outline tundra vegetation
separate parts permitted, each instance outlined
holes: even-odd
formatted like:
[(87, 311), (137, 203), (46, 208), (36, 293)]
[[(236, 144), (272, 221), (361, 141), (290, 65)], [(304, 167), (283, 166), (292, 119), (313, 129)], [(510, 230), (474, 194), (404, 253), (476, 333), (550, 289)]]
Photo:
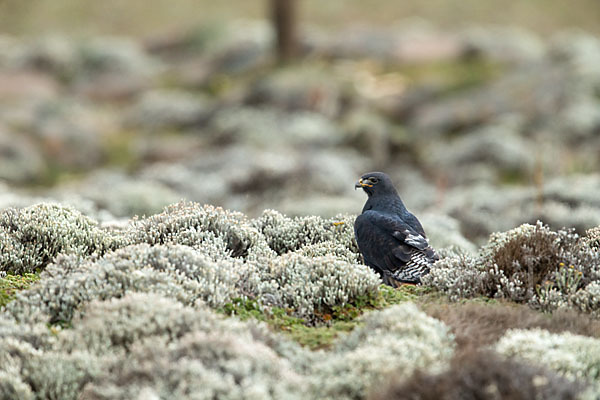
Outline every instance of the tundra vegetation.
[[(163, 1), (136, 2), (59, 0), (46, 2), (0, 1), (0, 25), (15, 34), (0, 34), (0, 399), (260, 398), (455, 399), (459, 393), (475, 398), (597, 399), (600, 395), (600, 122), (600, 44), (595, 0), (548, 0), (542, 13), (533, 2), (510, 0), (500, 3), (472, 1), (391, 2), (386, 0), (303, 2), (328, 29), (304, 19), (298, 27), (297, 62), (281, 66), (272, 56), (274, 37), (268, 22), (248, 19), (176, 26), (168, 33), (156, 32), (165, 22), (210, 19), (211, 10), (238, 7), (243, 16), (257, 15), (259, 1), (206, 2), (201, 13)], [(364, 203), (364, 193), (353, 191), (353, 183), (366, 171), (388, 172), (408, 209), (417, 215), (440, 258), (420, 286), (386, 287), (363, 263), (354, 239), (353, 220)], [(382, 23), (415, 5), (441, 24), (413, 18), (374, 25), (332, 25), (331, 16), (378, 14)], [(490, 19), (510, 21), (530, 29), (489, 26)], [(47, 34), (54, 22), (64, 33)], [(106, 36), (107, 30), (130, 36)]]
[(445, 249), (422, 286), (408, 286), (396, 289), (381, 285), (380, 277), (360, 262), (353, 234), (352, 216), (323, 217), (289, 217), (269, 209), (253, 220), (241, 213), (182, 201), (171, 205), (159, 214), (133, 219), (120, 228), (102, 226), (73, 208), (45, 203), (20, 209), (4, 209), (0, 214), (3, 276), (1, 282), (3, 305), (0, 317), (0, 393), (3, 398), (129, 398), (138, 392), (157, 397), (198, 398), (227, 397), (303, 398), (326, 397), (355, 399), (376, 396), (403, 398), (409, 388), (433, 399), (439, 391), (496, 390), (503, 394), (518, 390), (503, 383), (517, 379), (524, 396), (552, 394), (556, 398), (592, 398), (598, 394), (600, 374), (600, 303), (597, 290), (599, 263), (597, 228), (580, 237), (571, 231), (554, 231), (540, 223), (493, 235), (477, 256), (468, 256), (453, 248)]

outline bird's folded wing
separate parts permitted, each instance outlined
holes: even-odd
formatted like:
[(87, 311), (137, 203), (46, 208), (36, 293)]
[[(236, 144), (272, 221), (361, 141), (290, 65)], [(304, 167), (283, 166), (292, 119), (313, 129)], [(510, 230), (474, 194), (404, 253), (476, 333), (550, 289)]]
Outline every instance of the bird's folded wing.
[(418, 232), (400, 217), (385, 214), (372, 211), (368, 211), (363, 214), (371, 223), (383, 230), (401, 242), (420, 250), (426, 249), (429, 245), (428, 241), (424, 236)]
[(372, 264), (383, 270), (395, 271), (404, 266), (408, 263), (415, 252), (424, 252), (429, 248), (429, 244), (426, 238), (418, 233), (399, 217), (389, 215), (374, 211), (366, 211), (357, 218), (355, 227), (357, 238), (362, 243), (361, 250), (366, 262)]

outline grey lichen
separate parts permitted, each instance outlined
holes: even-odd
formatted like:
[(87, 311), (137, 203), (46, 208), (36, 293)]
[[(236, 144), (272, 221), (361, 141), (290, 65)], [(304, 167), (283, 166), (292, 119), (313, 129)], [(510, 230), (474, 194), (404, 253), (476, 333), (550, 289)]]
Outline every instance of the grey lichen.
[(270, 248), (279, 254), (297, 250), (309, 245), (333, 242), (332, 244), (343, 246), (350, 252), (358, 254), (358, 249), (354, 237), (353, 224), (354, 216), (342, 215), (327, 220), (317, 216), (311, 216), (290, 218), (274, 210), (265, 210), (261, 216), (252, 223), (264, 236)]
[[(311, 351), (269, 330), (264, 324), (225, 317), (214, 312), (238, 301), (250, 301), (266, 314), (277, 311), (317, 324), (316, 316), (377, 296), (381, 279), (361, 263), (354, 239), (351, 216), (290, 218), (271, 210), (254, 220), (242, 214), (196, 203), (176, 203), (157, 215), (135, 219), (121, 229), (105, 229), (72, 209), (48, 205), (3, 211), (0, 242), (9, 253), (1, 256), (17, 258), (24, 254), (28, 264), (43, 267), (39, 282), (19, 294), (0, 313), (0, 394), (5, 398), (97, 399), (145, 397), (212, 398), (364, 398), (390, 374), (407, 379), (415, 370), (444, 371), (454, 353), (454, 338), (447, 327), (409, 303), (366, 314), (350, 334), (340, 337), (331, 350)], [(477, 256), (457, 249), (440, 251), (442, 258), (423, 281), (456, 299), (483, 295), (508, 298), (549, 310), (566, 305), (596, 316), (600, 306), (598, 234), (592, 229), (584, 238), (565, 230), (555, 232), (540, 223), (493, 235)], [(598, 379), (592, 367), (555, 367), (548, 362), (548, 368), (573, 371), (576, 380)], [(596, 343), (574, 338), (573, 347), (581, 343), (595, 349)], [(583, 361), (594, 367), (595, 350)], [(510, 345), (497, 350), (510, 356)], [(39, 248), (50, 249), (45, 253), (34, 253)], [(533, 345), (522, 351), (525, 358)]]
[(384, 382), (385, 377), (392, 372), (398, 377), (406, 377), (419, 368), (426, 368), (433, 371), (445, 366), (453, 354), (454, 343), (453, 336), (445, 325), (421, 312), (414, 304), (408, 303), (404, 305), (394, 306), (379, 312), (368, 314), (362, 319), (364, 324), (339, 341), (329, 357), (316, 364), (313, 383), (321, 398), (356, 399), (364, 398), (369, 390)]
[(83, 215), (74, 209), (57, 205), (41, 203), (33, 206), (20, 209), (10, 208), (0, 211), (0, 267), (3, 271), (15, 274), (20, 274), (43, 269), (57, 254), (75, 254), (81, 256), (99, 255), (110, 249), (115, 248), (121, 244), (118, 237), (114, 237), (99, 228), (97, 222)]
[(535, 363), (556, 371), (568, 378), (574, 380), (586, 380), (598, 382), (600, 378), (600, 339), (566, 333), (554, 334), (544, 330), (536, 330), (511, 330), (502, 337), (495, 346), (495, 350), (506, 356), (515, 357)]
[(224, 210), (220, 207), (206, 206), (190, 202), (181, 202), (169, 206), (161, 213), (145, 218), (133, 220), (130, 236), (131, 243), (147, 243), (153, 245), (158, 244), (173, 243), (191, 246), (201, 245), (208, 238), (217, 237), (224, 241), (231, 256), (245, 258), (252, 254), (251, 247), (260, 246), (262, 238), (257, 229), (251, 226), (246, 216), (242, 213)]
[[(17, 392), (52, 399), (129, 399), (142, 393), (151, 397), (174, 397), (184, 399), (213, 398), (307, 398), (328, 397), (355, 399), (362, 398), (392, 370), (399, 368), (404, 376), (419, 368), (442, 368), (453, 354), (453, 337), (443, 323), (427, 316), (411, 304), (371, 313), (363, 318), (363, 325), (348, 336), (341, 338), (333, 350), (313, 352), (270, 331), (261, 323), (225, 318), (198, 304), (192, 307), (156, 293), (131, 293), (119, 298), (92, 301), (76, 312), (69, 329), (54, 329), (54, 340), (47, 346), (37, 348), (26, 341), (20, 340), (16, 331), (0, 338), (0, 389), (7, 395)], [(15, 323), (18, 328), (27, 323)]]

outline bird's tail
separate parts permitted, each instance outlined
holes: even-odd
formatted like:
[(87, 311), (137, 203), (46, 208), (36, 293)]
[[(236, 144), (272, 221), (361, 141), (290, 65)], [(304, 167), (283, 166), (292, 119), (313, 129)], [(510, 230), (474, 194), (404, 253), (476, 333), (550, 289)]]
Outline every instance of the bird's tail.
[(429, 267), (425, 265), (413, 265), (396, 272), (385, 277), (384, 280), (386, 280), (389, 285), (396, 287), (402, 284), (421, 284), (421, 277), (429, 272)]

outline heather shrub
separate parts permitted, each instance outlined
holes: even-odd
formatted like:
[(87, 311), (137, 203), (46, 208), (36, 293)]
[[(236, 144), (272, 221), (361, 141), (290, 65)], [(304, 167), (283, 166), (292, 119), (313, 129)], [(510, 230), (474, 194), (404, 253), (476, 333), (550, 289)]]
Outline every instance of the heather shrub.
[(34, 400), (34, 395), (30, 387), (25, 383), (21, 380), (19, 376), (0, 370), (0, 400), (11, 400), (15, 399), (24, 400)]
[(589, 244), (593, 242), (593, 232), (583, 238), (571, 231), (564, 230), (554, 231), (539, 222), (535, 225), (525, 224), (508, 232), (492, 234), (488, 243), (482, 247), (478, 256), (459, 254), (441, 260), (432, 267), (430, 274), (423, 278), (423, 283), (437, 288), (448, 294), (454, 300), (484, 295), (489, 297), (504, 298), (529, 304), (540, 309), (549, 311), (566, 307), (574, 308), (596, 315), (598, 311), (597, 281), (600, 277), (600, 252)]
[(200, 300), (214, 307), (221, 306), (239, 294), (235, 286), (237, 280), (242, 280), (253, 272), (246, 264), (232, 260), (214, 261), (190, 247), (177, 245), (160, 245), (152, 246), (142, 244), (129, 246), (109, 253), (98, 259), (82, 260), (75, 257), (59, 257), (42, 275), (39, 284), (27, 291), (19, 293), (16, 300), (8, 304), (7, 310), (18, 319), (26, 319), (34, 313), (44, 313), (51, 322), (70, 321), (75, 310), (93, 300), (120, 297), (129, 292), (152, 292), (176, 299), (184, 304), (191, 305)]
[(110, 249), (117, 247), (120, 243), (119, 238), (110, 235), (98, 227), (96, 222), (71, 208), (44, 203), (20, 209), (9, 208), (0, 212), (0, 267), (3, 271), (15, 274), (30, 272), (45, 268), (48, 263), (52, 261), (55, 256), (61, 253), (72, 254), (82, 257), (93, 255), (100, 255)]
[(46, 351), (35, 348), (27, 343), (11, 337), (0, 339), (0, 376), (4, 377), (2, 384), (4, 391), (21, 392), (27, 397), (27, 393), (35, 393), (35, 398), (60, 400), (77, 399), (82, 386), (99, 373), (101, 365), (95, 357), (90, 357), (86, 352), (76, 352), (70, 353), (50, 350)]
[(20, 338), (19, 328), (27, 327), (27, 323), (14, 322), (15, 328), (0, 339), (0, 388), (7, 393), (30, 391), (41, 398), (62, 399), (82, 399), (133, 398), (140, 395), (188, 399), (205, 398), (312, 398), (318, 397), (362, 398), (370, 388), (382, 381), (386, 373), (399, 368), (402, 374), (409, 374), (417, 368), (439, 368), (452, 356), (453, 340), (445, 325), (421, 313), (412, 303), (363, 316), (362, 325), (347, 336), (340, 338), (333, 350), (312, 352), (268, 330), (263, 324), (222, 317), (201, 306), (190, 307), (156, 292), (148, 293), (129, 293), (120, 298), (97, 299), (74, 311), (69, 329), (54, 329), (38, 335), (55, 338), (38, 348)]
[[(55, 338), (44, 323), (20, 323), (14, 318), (6, 313), (0, 313), (0, 340), (7, 338), (12, 338), (30, 345), (35, 349), (46, 349), (51, 348), (55, 340)], [(30, 315), (29, 319), (33, 320), (37, 319), (35, 315)]]
[(44, 271), (38, 284), (29, 290), (19, 293), (14, 301), (8, 304), (7, 309), (18, 320), (27, 320), (33, 315), (44, 315), (41, 320), (70, 322), (75, 310), (96, 299), (108, 299), (122, 296), (129, 292), (158, 293), (177, 300), (186, 305), (202, 302), (213, 308), (221, 307), (237, 298), (257, 299), (261, 304), (286, 308), (296, 315), (310, 319), (314, 318), (313, 312), (318, 309), (343, 305), (361, 296), (374, 296), (380, 283), (379, 277), (369, 269), (357, 264), (350, 264), (334, 257), (304, 257), (296, 253), (259, 262), (225, 257), (217, 261), (192, 247), (172, 244), (158, 245), (139, 244), (128, 246), (106, 254), (100, 258), (83, 260), (74, 256), (61, 256)]
[(253, 221), (253, 225), (260, 231), (265, 238), (270, 248), (278, 254), (282, 254), (300, 249), (306, 246), (332, 242), (332, 245), (345, 247), (348, 253), (358, 254), (358, 248), (355, 241), (353, 228), (354, 217), (341, 215), (327, 220), (317, 216), (295, 217), (291, 218), (273, 210), (265, 210), (261, 216)]
[(583, 246), (587, 247), (587, 248), (596, 250), (600, 250), (600, 226), (590, 229), (586, 232), (586, 236), (583, 239)]
[(36, 398), (61, 399), (92, 398), (132, 398), (145, 388), (166, 397), (185, 398), (243, 397), (272, 398), (307, 398), (303, 374), (311, 355), (296, 344), (285, 340), (267, 330), (265, 326), (218, 316), (209, 310), (186, 307), (174, 300), (162, 297), (156, 293), (144, 294), (139, 293), (106, 301), (94, 301), (76, 313), (71, 329), (55, 330), (56, 339), (50, 347), (39, 349), (17, 338), (18, 328), (26, 325), (15, 323), (14, 336), (0, 337), (0, 388), (5, 398), (13, 393), (35, 393)]
[(595, 337), (600, 337), (600, 321), (592, 319), (586, 315), (575, 313), (571, 310), (558, 310), (550, 314), (543, 314), (532, 309), (526, 305), (520, 305), (500, 302), (496, 304), (469, 302), (470, 303), (442, 304), (431, 303), (424, 305), (424, 309), (427, 314), (445, 323), (454, 333), (458, 349), (469, 351), (493, 344), (510, 329), (525, 329), (538, 328), (557, 333), (564, 332), (569, 332), (580, 335)]
[(95, 300), (86, 305), (80, 312), (76, 312), (72, 321), (72, 329), (64, 331), (61, 336), (61, 347), (66, 350), (71, 351), (75, 350), (84, 351), (99, 355), (115, 349), (129, 350), (134, 343), (140, 342), (147, 337), (162, 336), (169, 343), (177, 340), (187, 333), (198, 330), (207, 331), (218, 329), (222, 320), (215, 314), (204, 309), (195, 309), (188, 307), (174, 300), (163, 297), (155, 293), (130, 293), (121, 298), (113, 298), (105, 301)]
[(25, 382), (29, 384), (36, 397), (41, 399), (64, 400), (78, 399), (81, 391), (87, 383), (100, 374), (102, 367), (101, 361), (85, 352), (78, 352), (68, 353), (58, 350), (39, 354), (23, 359), (23, 367), (21, 373)]
[(381, 389), (375, 391), (370, 398), (374, 400), (393, 399), (447, 400), (462, 399), (499, 399), (522, 400), (538, 399), (555, 400), (577, 400), (583, 389), (583, 385), (571, 382), (545, 369), (515, 360), (505, 359), (490, 351), (482, 352), (477, 351), (455, 357), (449, 367), (443, 372), (436, 375), (421, 369), (408, 379), (398, 379), (395, 375), (390, 378), (390, 382)]
[(339, 242), (331, 241), (325, 241), (318, 243), (304, 246), (295, 252), (309, 258), (328, 256), (329, 257), (334, 257), (342, 261), (353, 264), (357, 264), (361, 263), (362, 255), (357, 252), (349, 251), (347, 247)]
[(142, 391), (151, 397), (192, 399), (205, 398), (307, 398), (302, 367), (307, 364), (304, 351), (297, 345), (269, 332), (264, 326), (221, 317), (206, 309), (194, 309), (155, 294), (129, 294), (123, 298), (90, 303), (85, 312), (79, 313), (73, 321), (73, 330), (62, 332), (59, 345), (66, 351), (87, 351), (97, 354), (112, 352), (116, 356), (103, 362), (103, 373), (84, 389), (82, 397), (88, 399), (127, 399), (136, 397)]
[(368, 314), (362, 317), (363, 325), (354, 329), (350, 334), (339, 341), (329, 356), (315, 365), (313, 375), (314, 392), (323, 398), (354, 399), (364, 398), (368, 391), (383, 383), (386, 375), (392, 372), (399, 377), (410, 376), (418, 367), (434, 371), (444, 366), (453, 355), (453, 338), (448, 329), (443, 323), (428, 316), (422, 312), (411, 302)]
[(253, 339), (250, 333), (206, 332), (191, 332), (178, 341), (168, 346), (162, 338), (154, 338), (132, 346), (130, 354), (125, 358), (106, 366), (107, 372), (104, 377), (87, 386), (81, 396), (87, 399), (131, 399), (139, 395), (142, 390), (151, 398), (176, 398), (187, 399), (236, 398), (285, 399), (306, 398), (304, 379), (294, 371), (289, 361), (281, 358), (267, 346)]
[(596, 381), (600, 380), (600, 339), (566, 333), (554, 334), (545, 330), (535, 329), (533, 330), (510, 330), (497, 342), (494, 348), (497, 352), (505, 356), (517, 358), (549, 368), (572, 380), (583, 380)]
[(206, 241), (213, 241), (217, 238), (226, 244), (227, 255), (240, 258), (247, 258), (252, 254), (261, 254), (261, 247), (265, 248), (263, 240), (256, 228), (252, 227), (249, 221), (242, 213), (230, 211), (208, 205), (202, 206), (198, 203), (180, 202), (169, 206), (161, 213), (145, 218), (133, 220), (129, 233), (129, 239), (131, 243), (146, 243), (151, 245), (171, 243), (190, 246), (200, 246)]
[(273, 279), (268, 281), (276, 283), (271, 292), (276, 298), (280, 299), (279, 306), (294, 309), (298, 316), (310, 317), (317, 310), (345, 304), (360, 296), (374, 296), (381, 282), (379, 276), (369, 268), (355, 264), (350, 264), (332, 256), (308, 257), (293, 253), (272, 259), (269, 265), (269, 272)]

